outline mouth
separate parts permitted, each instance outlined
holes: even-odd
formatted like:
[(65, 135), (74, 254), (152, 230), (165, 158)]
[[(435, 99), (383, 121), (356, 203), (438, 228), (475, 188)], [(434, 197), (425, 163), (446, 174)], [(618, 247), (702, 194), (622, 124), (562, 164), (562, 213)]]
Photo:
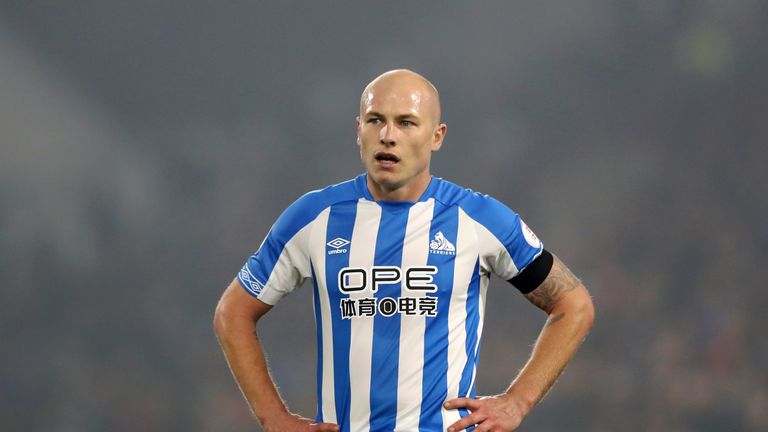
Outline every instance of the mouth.
[(374, 154), (374, 158), (377, 163), (383, 166), (393, 166), (400, 162), (400, 158), (396, 154), (392, 153), (386, 152), (381, 151)]

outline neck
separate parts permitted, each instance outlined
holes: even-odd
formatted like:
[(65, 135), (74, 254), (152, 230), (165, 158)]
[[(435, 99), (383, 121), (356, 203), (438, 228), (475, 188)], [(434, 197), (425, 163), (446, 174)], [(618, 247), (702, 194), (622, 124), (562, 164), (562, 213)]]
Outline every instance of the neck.
[(367, 176), (367, 185), (370, 192), (375, 201), (386, 201), (413, 202), (417, 201), (424, 193), (429, 185), (432, 178), (430, 174), (426, 173), (427, 174), (414, 179), (405, 185), (395, 188), (388, 188), (387, 186), (379, 184), (373, 181), (370, 175)]

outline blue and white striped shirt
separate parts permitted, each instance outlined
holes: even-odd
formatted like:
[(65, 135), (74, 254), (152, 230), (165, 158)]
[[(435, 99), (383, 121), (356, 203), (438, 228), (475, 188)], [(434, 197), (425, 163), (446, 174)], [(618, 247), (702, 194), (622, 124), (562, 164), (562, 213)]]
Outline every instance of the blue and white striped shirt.
[(352, 180), (306, 194), (289, 207), (276, 222), (257, 252), (248, 259), (238, 276), (241, 285), (254, 297), (273, 305), (309, 278), (313, 280), (318, 353), (318, 421), (338, 423), (343, 431), (442, 431), (468, 412), (443, 409), (442, 402), (453, 397), (475, 397), (475, 379), (489, 278), (491, 272), (509, 281), (542, 252), (542, 244), (515, 213), (497, 200), (434, 177), (418, 202), (376, 202), (368, 192), (365, 173)]

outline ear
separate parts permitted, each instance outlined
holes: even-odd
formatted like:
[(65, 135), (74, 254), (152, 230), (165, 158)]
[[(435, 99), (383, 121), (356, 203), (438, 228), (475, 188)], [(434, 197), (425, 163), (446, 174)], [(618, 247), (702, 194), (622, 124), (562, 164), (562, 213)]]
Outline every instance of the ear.
[(355, 118), (356, 138), (357, 145), (359, 146), (361, 145), (360, 134), (359, 136), (360, 128), (360, 118), (361, 117), (357, 116)]
[(435, 129), (433, 137), (433, 142), (431, 148), (432, 152), (436, 152), (441, 148), (443, 140), (447, 131), (447, 125), (441, 122)]

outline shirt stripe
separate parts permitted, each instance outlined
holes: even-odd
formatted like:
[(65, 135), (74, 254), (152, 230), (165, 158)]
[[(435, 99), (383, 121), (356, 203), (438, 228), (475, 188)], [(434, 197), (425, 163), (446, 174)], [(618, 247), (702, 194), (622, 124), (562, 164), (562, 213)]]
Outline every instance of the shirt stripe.
[[(349, 365), (350, 369), (350, 389), (353, 396), (350, 402), (350, 431), (365, 431), (369, 429), (370, 415), (370, 394), (373, 330), (374, 318), (369, 316), (362, 316), (352, 320), (351, 325), (351, 346), (355, 348), (350, 351)], [(357, 205), (357, 215), (352, 235), (349, 253), (349, 267), (361, 267), (370, 268), (373, 264), (379, 223), (381, 218), (381, 208), (373, 202), (361, 199)], [(356, 299), (367, 296), (367, 292), (355, 292), (350, 294), (350, 298)]]
[[(401, 317), (400, 347), (407, 347), (399, 351), (399, 367), (396, 430), (417, 430), (420, 418), (424, 358), (423, 354), (424, 348), (425, 316), (417, 315)], [(434, 200), (430, 199), (425, 202), (416, 203), (409, 212), (403, 252), (402, 263), (403, 272), (412, 267), (422, 267), (427, 264), (430, 227), (434, 209)], [(406, 281), (402, 280), (400, 294), (402, 298), (422, 297), (427, 294), (423, 291), (407, 290)]]
[[(447, 338), (448, 342), (447, 400), (461, 396), (459, 392), (460, 380), (468, 359), (466, 348), (467, 334), (467, 301), (470, 294), (469, 285), (477, 258), (477, 241), (473, 221), (459, 208), (458, 213), (458, 229), (456, 249), (456, 259), (452, 294), (448, 316), (449, 330)], [(466, 414), (465, 410), (443, 410), (443, 415), (445, 426), (450, 425)]]
[[(370, 401), (371, 405), (371, 432), (388, 432), (394, 430), (396, 417), (397, 403), (398, 364), (399, 357), (400, 315), (385, 316), (379, 311), (374, 318), (372, 364)], [(381, 203), (382, 209), (381, 221), (379, 225), (374, 262), (375, 266), (401, 266), (402, 256), (402, 247), (411, 203)], [(379, 305), (386, 298), (398, 299), (400, 292), (400, 283), (379, 285), (374, 294)]]
[(322, 411), (317, 415), (325, 421), (335, 423), (336, 419), (333, 350), (333, 338), (330, 302), (327, 289), (325, 266), (326, 257), (325, 249), (327, 226), (330, 207), (318, 215), (310, 237), (310, 247), (315, 251), (321, 251), (313, 255), (314, 272), (316, 280), (319, 301), (320, 317), (320, 322), (316, 323), (323, 331), (322, 345), (317, 346), (321, 352), (321, 360), (318, 365), (319, 380), (321, 384), (319, 405)]
[[(349, 296), (340, 291), (337, 276), (341, 270), (349, 265), (349, 253), (341, 253), (329, 254), (325, 251), (326, 259), (326, 280), (328, 295), (330, 302), (331, 319), (333, 335), (333, 370), (336, 401), (335, 399), (336, 421), (343, 430), (349, 430), (350, 394), (349, 369), (350, 347), (350, 321), (341, 318), (340, 305), (341, 299)], [(326, 242), (326, 249), (330, 248), (327, 244), (336, 239), (342, 239), (346, 240), (351, 238), (357, 209), (357, 201), (348, 201), (331, 207), (330, 213), (327, 225)]]
[(323, 345), (322, 316), (319, 289), (313, 263), (311, 263), (311, 273), (313, 281), (313, 306), (315, 318), (316, 335), (317, 357), (316, 387), (317, 407), (317, 412), (315, 421), (319, 423), (324, 422), (322, 404), (322, 397), (323, 381), (322, 377), (323, 365), (322, 349)]
[[(479, 259), (477, 259), (475, 263), (468, 289), (468, 293), (466, 305), (466, 311), (465, 332), (467, 336), (465, 346), (467, 361), (461, 376), (461, 381), (458, 393), (460, 397), (474, 397), (474, 388), (472, 380), (478, 360), (478, 339), (479, 309), (480, 286)], [(467, 410), (459, 410), (462, 416), (467, 415)]]
[(471, 391), (470, 397), (475, 397), (476, 394), (475, 389), (475, 385), (477, 369), (477, 363), (479, 362), (484, 322), (485, 306), (487, 290), (489, 285), (489, 277), (480, 277), (480, 286), (478, 304), (478, 313), (477, 338), (475, 346), (475, 359), (476, 363), (474, 364), (471, 383), (470, 385)]
[[(439, 272), (435, 275), (434, 280), (439, 289), (437, 293), (437, 315), (433, 317), (426, 317), (424, 343), (424, 363), (429, 366), (424, 368), (422, 395), (421, 417), (418, 430), (431, 432), (444, 429), (442, 414), (442, 405), (446, 398), (447, 386), (449, 329), (448, 314), (453, 288), (455, 256), (456, 251), (454, 246), (453, 254), (439, 254), (437, 250), (431, 249), (428, 260), (428, 265), (438, 266)], [(430, 230), (430, 239), (444, 237), (451, 245), (457, 245), (458, 217), (458, 206), (447, 206), (440, 202), (435, 202), (433, 220)]]

